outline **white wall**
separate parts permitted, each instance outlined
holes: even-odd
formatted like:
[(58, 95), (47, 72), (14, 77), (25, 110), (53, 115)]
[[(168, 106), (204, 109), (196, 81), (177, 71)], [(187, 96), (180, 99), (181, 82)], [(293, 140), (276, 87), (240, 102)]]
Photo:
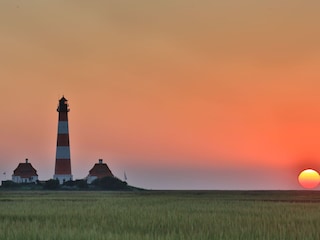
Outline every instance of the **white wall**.
[(22, 178), (19, 176), (14, 176), (14, 174), (12, 177), (12, 181), (16, 183), (29, 183), (36, 182), (38, 180), (38, 176), (33, 176), (29, 178)]

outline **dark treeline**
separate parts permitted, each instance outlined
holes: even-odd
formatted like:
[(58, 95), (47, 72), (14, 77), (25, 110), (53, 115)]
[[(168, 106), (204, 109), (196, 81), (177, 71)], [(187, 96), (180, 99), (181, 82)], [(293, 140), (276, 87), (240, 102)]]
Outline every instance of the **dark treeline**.
[(121, 180), (115, 177), (105, 177), (103, 178), (94, 180), (91, 184), (88, 184), (86, 180), (84, 179), (64, 182), (61, 186), (58, 180), (51, 179), (46, 181), (38, 181), (35, 183), (16, 183), (12, 181), (2, 181), (1, 189), (14, 190), (108, 190), (113, 191), (122, 190), (120, 191), (139, 189), (128, 185), (127, 182)]

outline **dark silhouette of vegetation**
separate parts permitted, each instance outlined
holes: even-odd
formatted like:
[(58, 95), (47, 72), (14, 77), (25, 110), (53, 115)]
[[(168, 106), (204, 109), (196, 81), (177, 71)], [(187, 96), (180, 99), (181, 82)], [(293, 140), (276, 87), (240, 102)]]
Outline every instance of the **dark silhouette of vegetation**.
[(67, 189), (74, 189), (78, 190), (79, 188), (79, 190), (88, 189), (88, 185), (86, 180), (82, 179), (73, 181), (71, 180), (64, 183), (63, 184), (62, 188)]
[(43, 189), (50, 190), (55, 190), (59, 189), (60, 185), (59, 186), (59, 181), (57, 180), (51, 179), (47, 181), (46, 180), (43, 186)]
[(76, 180), (75, 182), (77, 187), (80, 189), (88, 189), (88, 184), (86, 180)]
[(32, 182), (30, 183), (17, 183), (10, 180), (6, 180), (8, 181), (2, 181), (1, 189), (12, 190), (41, 190), (42, 188), (42, 186), (40, 184)]
[(16, 188), (20, 186), (20, 184), (14, 182), (9, 180), (5, 181), (2, 181), (2, 187), (5, 188)]
[(120, 180), (120, 179), (113, 177), (105, 177), (103, 178), (94, 180), (92, 183), (92, 185), (99, 189), (104, 190), (130, 190), (130, 189), (127, 184), (128, 183)]
[(51, 179), (46, 181), (38, 181), (35, 183), (16, 183), (12, 181), (2, 181), (1, 189), (6, 190), (99, 190), (122, 191), (140, 191), (145, 189), (142, 189), (127, 185), (127, 182), (121, 180), (115, 177), (105, 177), (103, 178), (94, 180), (91, 184), (88, 184), (86, 179), (82, 179), (73, 181), (69, 181), (65, 182), (61, 185), (60, 185), (58, 180)]

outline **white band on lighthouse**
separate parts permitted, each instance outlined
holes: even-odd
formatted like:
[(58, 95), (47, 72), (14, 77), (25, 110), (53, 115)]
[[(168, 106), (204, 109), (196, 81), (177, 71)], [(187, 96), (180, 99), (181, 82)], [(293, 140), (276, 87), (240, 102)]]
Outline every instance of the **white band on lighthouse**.
[(58, 134), (68, 134), (68, 121), (59, 121), (58, 124)]
[(56, 153), (56, 159), (70, 159), (70, 150), (69, 146), (57, 146)]

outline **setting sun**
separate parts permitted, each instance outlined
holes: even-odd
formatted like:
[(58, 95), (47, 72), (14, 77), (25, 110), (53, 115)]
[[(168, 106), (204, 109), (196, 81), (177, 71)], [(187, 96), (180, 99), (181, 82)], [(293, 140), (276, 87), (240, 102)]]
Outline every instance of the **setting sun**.
[(298, 177), (298, 180), (301, 186), (305, 188), (310, 189), (317, 187), (320, 181), (320, 177), (318, 172), (312, 169), (306, 169), (301, 172)]

